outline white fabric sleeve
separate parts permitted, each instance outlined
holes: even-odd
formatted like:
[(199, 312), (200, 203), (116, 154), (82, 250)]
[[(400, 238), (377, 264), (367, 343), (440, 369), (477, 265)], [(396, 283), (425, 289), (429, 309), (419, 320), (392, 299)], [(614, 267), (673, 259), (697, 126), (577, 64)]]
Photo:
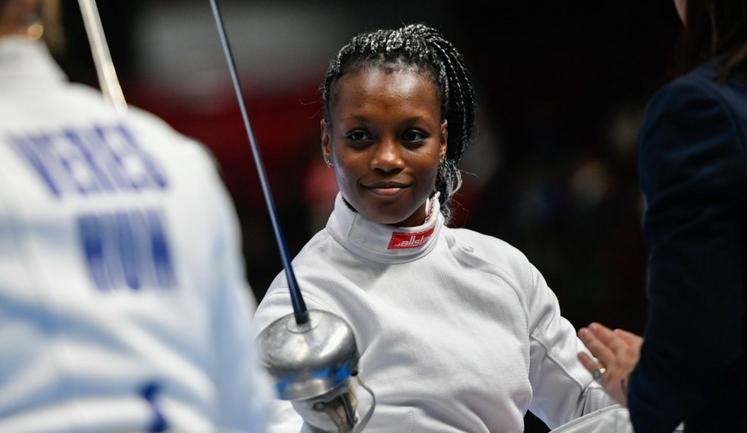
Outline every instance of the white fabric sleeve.
[(213, 335), (216, 358), (214, 376), (216, 384), (220, 427), (237, 429), (243, 432), (261, 433), (266, 431), (271, 403), (274, 393), (268, 376), (258, 359), (255, 343), (255, 333), (250, 319), (256, 303), (247, 283), (240, 246), (239, 225), (228, 195), (216, 175), (215, 208), (217, 214), (215, 224), (217, 233), (212, 252), (213, 278), (215, 289), (212, 293), (213, 317)]
[(526, 285), (529, 289), (527, 293), (527, 312), (529, 319), (530, 343), (530, 368), (529, 377), (533, 392), (533, 399), (529, 409), (550, 427), (554, 428), (580, 416), (615, 403), (593, 379), (577, 358), (578, 352), (587, 350), (578, 338), (572, 324), (560, 315), (560, 308), (556, 296), (547, 285), (539, 271), (531, 265)]
[(290, 401), (276, 400), (271, 403), (271, 414), (267, 431), (267, 433), (305, 433), (303, 420), (293, 407)]
[(576, 419), (558, 428), (551, 431), (550, 433), (634, 433), (627, 409), (619, 405), (613, 405), (608, 407), (592, 412)]

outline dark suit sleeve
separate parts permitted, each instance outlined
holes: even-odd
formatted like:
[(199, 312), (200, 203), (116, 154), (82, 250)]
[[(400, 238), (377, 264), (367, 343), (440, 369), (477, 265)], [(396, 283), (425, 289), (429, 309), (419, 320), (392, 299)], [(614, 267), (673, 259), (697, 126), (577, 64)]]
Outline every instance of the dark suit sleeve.
[(693, 414), (703, 410), (716, 389), (728, 381), (724, 371), (743, 351), (741, 335), (744, 321), (745, 253), (740, 225), (743, 219), (741, 203), (745, 162), (743, 147), (729, 110), (706, 84), (679, 81), (662, 90), (649, 105), (641, 137), (640, 169), (641, 185), (647, 204), (644, 227), (649, 249), (649, 312), (641, 358), (631, 377), (628, 401), (631, 419), (637, 433), (671, 433), (676, 425)]

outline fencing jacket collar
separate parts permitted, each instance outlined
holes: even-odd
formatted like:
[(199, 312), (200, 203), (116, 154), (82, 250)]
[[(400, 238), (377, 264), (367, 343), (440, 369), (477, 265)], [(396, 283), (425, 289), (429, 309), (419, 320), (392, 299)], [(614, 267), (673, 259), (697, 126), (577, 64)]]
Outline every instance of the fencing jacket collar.
[(18, 86), (19, 82), (32, 84), (37, 87), (42, 83), (60, 83), (66, 81), (66, 76), (53, 60), (46, 47), (43, 43), (23, 37), (2, 37), (0, 41), (0, 85), (7, 82), (9, 86)]
[(325, 228), (335, 240), (348, 250), (359, 256), (379, 263), (392, 264), (408, 262), (424, 256), (430, 252), (436, 244), (440, 231), (444, 224), (444, 219), (440, 212), (438, 194), (429, 199), (427, 217), (424, 224), (414, 227), (399, 227), (375, 223), (366, 219), (349, 207), (338, 192), (335, 202), (335, 206)]

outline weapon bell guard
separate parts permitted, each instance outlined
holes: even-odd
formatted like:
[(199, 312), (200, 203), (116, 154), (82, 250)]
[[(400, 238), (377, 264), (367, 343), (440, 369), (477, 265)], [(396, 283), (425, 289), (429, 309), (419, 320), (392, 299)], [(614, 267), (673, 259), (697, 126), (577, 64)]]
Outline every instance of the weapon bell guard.
[[(279, 398), (291, 401), (295, 409), (303, 418), (312, 432), (358, 432), (365, 426), (372, 415), (375, 405), (375, 395), (357, 376), (359, 355), (354, 335), (349, 325), (342, 319), (327, 311), (311, 309), (309, 313), (309, 321), (299, 325), (291, 314), (279, 318), (262, 331), (258, 338), (258, 345), (261, 349), (263, 363), (275, 380)], [(357, 397), (353, 389), (355, 380), (371, 396), (371, 406), (366, 415), (359, 419), (356, 412)]]

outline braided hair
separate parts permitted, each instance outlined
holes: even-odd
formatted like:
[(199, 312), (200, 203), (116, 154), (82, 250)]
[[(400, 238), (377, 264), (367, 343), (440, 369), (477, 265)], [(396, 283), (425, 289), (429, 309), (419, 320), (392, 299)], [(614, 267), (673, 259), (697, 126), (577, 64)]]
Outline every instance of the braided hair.
[(474, 92), (463, 58), (456, 48), (435, 29), (421, 24), (414, 24), (395, 29), (384, 29), (357, 35), (347, 45), (343, 46), (330, 63), (321, 87), (325, 121), (330, 124), (331, 94), (334, 86), (343, 75), (364, 68), (377, 67), (399, 70), (413, 70), (431, 79), (438, 88), (442, 119), (447, 121), (449, 131), (445, 158), (439, 165), (435, 186), (438, 193), (442, 212), (448, 222), (451, 212), (448, 203), (462, 184), (461, 174), (457, 165), (472, 137), (475, 114)]

